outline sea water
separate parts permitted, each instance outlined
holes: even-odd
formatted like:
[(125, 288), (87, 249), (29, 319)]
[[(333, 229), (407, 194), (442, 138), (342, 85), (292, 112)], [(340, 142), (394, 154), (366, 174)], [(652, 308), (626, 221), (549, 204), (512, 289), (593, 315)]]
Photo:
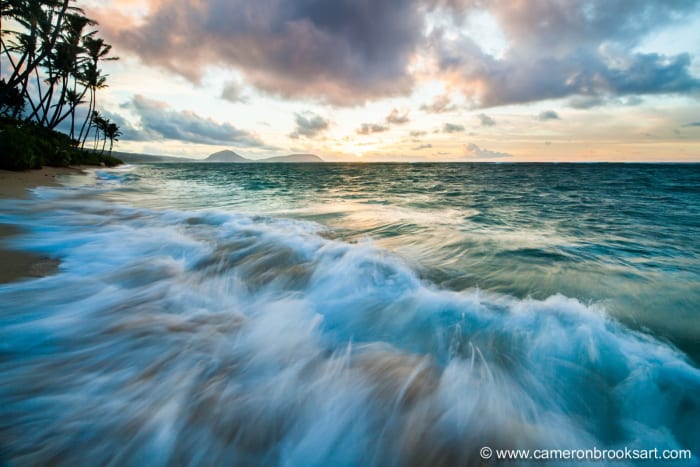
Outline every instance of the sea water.
[(0, 285), (0, 464), (17, 465), (478, 465), (481, 448), (568, 449), (691, 449), (697, 462), (700, 446), (700, 165), (566, 164), (163, 164), (100, 170), (66, 180), (66, 187), (36, 189), (29, 200), (3, 201), (0, 222), (23, 227), (13, 246), (60, 259), (55, 275)]

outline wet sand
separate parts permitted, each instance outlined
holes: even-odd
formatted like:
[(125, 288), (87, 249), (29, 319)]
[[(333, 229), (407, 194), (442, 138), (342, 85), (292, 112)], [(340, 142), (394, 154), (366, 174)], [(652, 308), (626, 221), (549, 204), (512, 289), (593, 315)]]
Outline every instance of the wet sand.
[[(0, 283), (9, 283), (23, 278), (44, 276), (52, 273), (57, 269), (59, 261), (49, 257), (13, 249), (9, 242), (13, 236), (22, 232), (14, 226), (0, 223)], [(57, 176), (82, 173), (81, 168), (60, 168), (46, 167), (39, 170), (17, 172), (0, 170), (0, 207), (5, 199), (14, 199), (27, 198), (30, 194), (29, 190), (38, 186), (56, 186), (60, 185), (57, 180)]]

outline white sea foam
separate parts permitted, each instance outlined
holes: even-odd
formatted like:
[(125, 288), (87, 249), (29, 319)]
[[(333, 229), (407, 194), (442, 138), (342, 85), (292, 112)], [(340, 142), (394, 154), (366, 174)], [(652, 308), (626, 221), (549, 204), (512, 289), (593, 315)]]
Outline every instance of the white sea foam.
[(630, 331), (606, 316), (605, 311), (559, 295), (537, 302), (473, 290), (459, 293), (442, 290), (422, 281), (401, 259), (366, 242), (350, 244), (323, 238), (324, 227), (312, 223), (218, 212), (153, 211), (76, 197), (70, 191), (44, 190), (41, 212), (27, 210), (20, 201), (0, 219), (30, 229), (19, 241), (23, 247), (59, 256), (62, 265), (57, 275), (0, 286), (0, 459), (15, 465), (55, 464), (222, 465), (467, 465), (477, 460), (479, 447), (597, 448), (626, 446), (644, 449), (700, 448), (700, 374), (678, 351), (645, 335)]

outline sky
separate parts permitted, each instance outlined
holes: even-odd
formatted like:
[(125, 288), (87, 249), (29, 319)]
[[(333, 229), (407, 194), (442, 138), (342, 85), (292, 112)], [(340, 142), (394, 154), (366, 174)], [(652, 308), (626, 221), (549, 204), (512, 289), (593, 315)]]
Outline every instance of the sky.
[(100, 23), (99, 31), (112, 45), (120, 60), (103, 64), (110, 86), (99, 94), (99, 106), (124, 132), (116, 150), (201, 158), (226, 148), (253, 159), (295, 153), (313, 153), (331, 161), (700, 161), (700, 0), (108, 0), (76, 2)]

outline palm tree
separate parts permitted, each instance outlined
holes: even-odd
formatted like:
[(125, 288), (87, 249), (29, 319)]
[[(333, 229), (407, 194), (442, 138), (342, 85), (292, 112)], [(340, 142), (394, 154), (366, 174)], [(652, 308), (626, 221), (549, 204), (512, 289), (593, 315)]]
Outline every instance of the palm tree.
[(102, 127), (102, 123), (103, 119), (99, 111), (95, 110), (94, 109), (90, 117), (91, 125), (93, 125), (95, 130), (94, 132), (93, 145), (93, 150), (96, 150), (97, 146), (97, 141), (99, 134), (100, 128)]
[[(81, 147), (84, 147), (87, 137), (94, 122), (92, 118), (93, 113), (96, 107), (96, 90), (106, 87), (106, 76), (102, 75), (98, 65), (101, 60), (118, 60), (118, 57), (108, 57), (113, 47), (100, 38), (95, 38), (90, 34), (83, 38), (83, 46), (89, 59), (84, 65), (82, 76), (85, 81), (90, 93), (88, 112), (81, 128), (78, 139), (82, 140)], [(83, 132), (87, 124), (87, 131)]]
[[(17, 86), (22, 80), (16, 78), (34, 50), (36, 45), (36, 29), (39, 15), (41, 14), (41, 6), (40, 2), (30, 2), (18, 0), (9, 0), (0, 2), (0, 21), (6, 18), (17, 23), (30, 33), (27, 34), (15, 31), (7, 31), (10, 37), (15, 36), (23, 43), (24, 47), (20, 46), (16, 43), (7, 44), (3, 37), (0, 37), (0, 41), (2, 45), (2, 50), (5, 54), (12, 67), (13, 73), (6, 81), (8, 85)], [(11, 52), (19, 53), (19, 58), (15, 63)]]
[[(13, 20), (27, 32), (17, 31), (3, 31), (0, 40), (5, 57), (11, 66), (13, 71), (8, 79), (4, 80), (5, 86), (3, 90), (7, 93), (16, 91), (23, 95), (25, 94), (29, 73), (24, 75), (19, 74), (23, 70), (33, 70), (36, 65), (34, 58), (38, 44), (38, 28), (43, 12), (38, 2), (27, 2), (11, 0), (2, 2), (2, 18), (7, 18)], [(9, 36), (9, 41), (4, 40), (4, 36)], [(34, 109), (34, 104), (28, 100)], [(7, 96), (3, 95), (3, 100)]]
[[(86, 88), (79, 94), (77, 90), (81, 65), (87, 58), (83, 56), (84, 50), (81, 46), (81, 42), (84, 36), (83, 31), (86, 26), (97, 24), (81, 14), (67, 14), (64, 31), (61, 35), (61, 41), (57, 44), (54, 67), (57, 71), (61, 85), (59, 100), (49, 121), (49, 127), (54, 128), (66, 118), (72, 111), (73, 107), (69, 105), (68, 111), (64, 112), (64, 107), (68, 101), (68, 94), (71, 90), (76, 95), (73, 100), (77, 103), (81, 100), (87, 90)], [(90, 36), (97, 31), (92, 31)]]
[[(75, 113), (79, 105), (85, 101), (85, 95), (90, 92), (90, 107), (83, 122), (78, 140), (84, 141), (83, 134), (87, 125), (91, 123), (90, 116), (95, 107), (95, 90), (105, 86), (105, 80), (98, 67), (98, 61), (117, 59), (107, 57), (112, 47), (94, 36), (98, 31), (84, 32), (86, 28), (98, 24), (85, 16), (83, 10), (71, 4), (76, 0), (2, 0), (2, 18), (10, 19), (19, 29), (11, 31), (3, 31), (1, 52), (12, 68), (11, 74), (0, 89), (0, 102), (11, 101), (14, 105), (13, 94), (17, 89), (30, 106), (28, 115), (23, 118), (53, 129), (67, 118), (71, 118), (71, 137), (75, 139)], [(13, 108), (13, 116), (17, 119), (22, 112), (16, 104)], [(30, 80), (35, 80), (34, 86), (29, 86)]]
[[(104, 153), (109, 137), (111, 154), (114, 143), (121, 135), (118, 126), (102, 116), (97, 110), (97, 91), (106, 87), (106, 76), (100, 68), (100, 61), (119, 59), (110, 55), (112, 46), (96, 36), (97, 32), (93, 28), (97, 23), (87, 17), (82, 10), (74, 5), (77, 0), (0, 0), (0, 26), (6, 26), (8, 20), (14, 30), (2, 30), (0, 36), (0, 63), (9, 65), (9, 72), (0, 67), (0, 114), (36, 124), (53, 130), (68, 119), (70, 123), (69, 135), (74, 146), (84, 148), (88, 137), (94, 128), (94, 151), (102, 139), (100, 154)], [(77, 117), (78, 110), (83, 103), (88, 106), (84, 117)]]
[(118, 141), (119, 138), (122, 134), (117, 124), (109, 121), (105, 129), (105, 133), (106, 137), (110, 140), (109, 154), (111, 157), (114, 141)]
[(74, 86), (74, 89), (68, 90), (66, 94), (66, 101), (69, 107), (68, 111), (64, 115), (61, 119), (62, 121), (66, 116), (70, 115), (70, 120), (71, 124), (69, 136), (73, 142), (73, 145), (77, 147), (79, 141), (75, 139), (75, 110), (80, 104), (84, 102), (83, 98), (85, 91), (78, 93)]
[[(36, 72), (37, 67), (41, 64), (54, 49), (62, 31), (62, 26), (68, 11), (80, 10), (70, 6), (71, 0), (3, 0), (1, 12), (3, 18), (12, 19), (27, 32), (10, 31), (10, 36), (14, 36), (19, 41), (9, 46), (2, 39), (2, 50), (13, 68), (12, 74), (6, 81), (8, 88), (14, 88), (20, 86), (23, 94), (27, 95), (27, 84), (31, 75)], [(12, 55), (14, 52), (20, 57), (15, 61)]]
[(96, 152), (99, 138), (101, 132), (103, 136), (103, 144), (101, 153), (103, 153), (106, 142), (106, 130), (109, 123), (108, 119), (102, 116), (99, 111), (94, 110), (91, 119), (95, 129), (94, 147), (93, 148)]

